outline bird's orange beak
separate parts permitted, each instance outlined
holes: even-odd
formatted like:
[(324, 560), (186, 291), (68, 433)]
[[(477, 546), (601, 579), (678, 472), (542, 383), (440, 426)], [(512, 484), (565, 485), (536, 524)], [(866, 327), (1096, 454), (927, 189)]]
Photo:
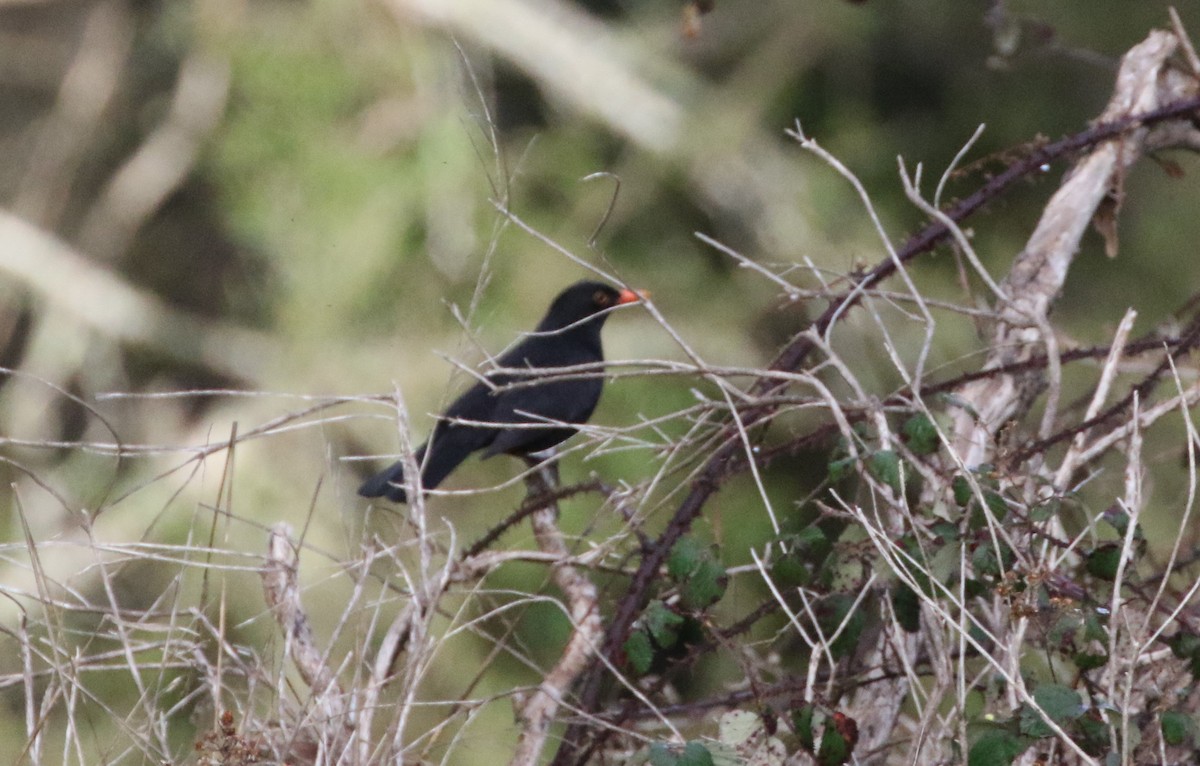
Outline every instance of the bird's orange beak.
[(618, 295), (617, 305), (623, 305), (637, 302), (650, 298), (650, 292), (645, 290), (638, 290), (622, 289)]

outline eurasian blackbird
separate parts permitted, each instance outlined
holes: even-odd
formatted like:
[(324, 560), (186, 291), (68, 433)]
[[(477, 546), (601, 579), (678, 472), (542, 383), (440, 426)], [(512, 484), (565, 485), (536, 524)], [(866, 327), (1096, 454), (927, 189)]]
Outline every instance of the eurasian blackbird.
[[(554, 300), (533, 334), (498, 359), (498, 367), (509, 371), (491, 373), (453, 402), (436, 424), (428, 441), (415, 452), (415, 462), (422, 467), (421, 486), (425, 489), (435, 488), (474, 451), (485, 450), (483, 459), (499, 454), (526, 456), (551, 448), (578, 432), (574, 425), (587, 422), (601, 395), (603, 382), (595, 369), (588, 376), (571, 378), (549, 376), (544, 382), (510, 388), (505, 387), (523, 381), (536, 381), (542, 368), (562, 368), (604, 361), (600, 333), (610, 308), (640, 300), (643, 295), (628, 289), (619, 290), (603, 283), (584, 281), (566, 288)], [(406, 502), (403, 463), (397, 462), (364, 482), (357, 491), (362, 497), (385, 497), (396, 502)], [(528, 374), (510, 371), (530, 368)]]

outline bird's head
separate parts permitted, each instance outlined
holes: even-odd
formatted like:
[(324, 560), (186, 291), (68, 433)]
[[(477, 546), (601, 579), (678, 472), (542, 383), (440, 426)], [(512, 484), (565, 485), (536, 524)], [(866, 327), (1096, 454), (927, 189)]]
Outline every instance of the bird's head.
[(555, 298), (545, 316), (537, 328), (538, 332), (553, 332), (582, 322), (590, 317), (596, 316), (598, 321), (602, 322), (606, 311), (617, 306), (640, 301), (647, 297), (647, 293), (623, 288), (619, 289), (604, 283), (591, 281), (583, 281), (566, 288)]

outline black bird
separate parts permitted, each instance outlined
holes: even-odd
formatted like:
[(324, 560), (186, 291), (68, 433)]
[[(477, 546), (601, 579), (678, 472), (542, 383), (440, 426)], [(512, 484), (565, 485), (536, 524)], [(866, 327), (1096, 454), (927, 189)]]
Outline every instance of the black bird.
[[(508, 385), (537, 378), (539, 368), (562, 368), (604, 361), (600, 333), (609, 308), (638, 301), (644, 294), (586, 280), (566, 288), (556, 297), (534, 332), (497, 361), (502, 369), (530, 368), (530, 373), (499, 372), (486, 375), (490, 385), (480, 382), (461, 395), (437, 422), (428, 441), (415, 452), (415, 460), (422, 468), (421, 487), (433, 490), (474, 451), (485, 450), (483, 459), (499, 454), (526, 456), (548, 450), (578, 432), (571, 424), (583, 424), (590, 418), (600, 398), (603, 382), (599, 375), (570, 379), (551, 377), (543, 383), (506, 389)], [(364, 482), (357, 491), (362, 497), (385, 497), (396, 502), (406, 502), (403, 463), (397, 462)]]

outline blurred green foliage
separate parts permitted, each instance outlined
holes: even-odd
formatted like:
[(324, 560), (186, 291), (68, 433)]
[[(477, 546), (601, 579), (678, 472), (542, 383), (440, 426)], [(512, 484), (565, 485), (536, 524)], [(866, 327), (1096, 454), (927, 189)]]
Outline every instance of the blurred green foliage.
[[(197, 52), (229, 64), (228, 107), (183, 183), (153, 213), (127, 251), (103, 266), (176, 306), (255, 328), (266, 340), (261, 373), (238, 380), (65, 323), (10, 360), (91, 402), (128, 444), (162, 445), (164, 452), (121, 462), (35, 449), (14, 454), (68, 499), (34, 499), (41, 536), (70, 537), (79, 510), (104, 510), (101, 534), (134, 541), (158, 518), (148, 539), (180, 543), (207, 531), (214, 505), (235, 514), (223, 543), (256, 554), (265, 544), (260, 526), (283, 520), (307, 530), (306, 541), (333, 559), (356, 552), (365, 530), (389, 540), (405, 531), (399, 517), (355, 498), (352, 488), (373, 464), (342, 459), (398, 451), (396, 411), (383, 402), (344, 404), (302, 420), (307, 427), (240, 444), (226, 474), (217, 462), (191, 475), (184, 447), (217, 442), (309, 405), (294, 396), (402, 394), (413, 441), (422, 441), (436, 413), (468, 380), (439, 354), (472, 366), (532, 326), (558, 289), (587, 272), (502, 216), (503, 206), (575, 256), (650, 291), (687, 350), (640, 310), (623, 311), (606, 325), (609, 358), (687, 360), (692, 350), (714, 366), (761, 366), (822, 307), (788, 302), (774, 284), (696, 239), (701, 232), (809, 288), (816, 284), (803, 268), (806, 258), (832, 279), (885, 254), (850, 185), (783, 134), (796, 121), (862, 179), (893, 243), (923, 225), (896, 178), (896, 157), (925, 165), (926, 192), (981, 122), (988, 127), (947, 194), (966, 195), (1023, 145), (1083, 128), (1106, 102), (1119, 55), (1166, 19), (1167, 2), (1115, 0), (989, 3), (720, 0), (695, 40), (682, 36), (677, 3), (566, 3), (620, 43), (621, 67), (680, 110), (681, 130), (668, 149), (640, 145), (533, 72), (498, 56), (466, 31), (427, 27), (380, 4), (265, 2), (138, 3), (128, 10), (138, 33), (112, 108), (95, 127), (65, 213), (49, 227), (70, 244), (105, 181), (165, 114), (180, 62)], [(1178, 156), (1184, 182), (1146, 163), (1129, 177), (1118, 258), (1106, 260), (1099, 237), (1088, 237), (1058, 314), (1064, 333), (1080, 343), (1105, 342), (1127, 305), (1138, 306), (1141, 331), (1166, 322), (1197, 283), (1200, 195), (1195, 158)], [(30, 178), (23, 163), (70, 57), (59, 53), (40, 76), (2, 82), (0, 195), (16, 207)], [(620, 427), (670, 414), (718, 392), (702, 381), (681, 376), (633, 376), (611, 381), (594, 423)], [(686, 423), (675, 421), (604, 450), (578, 450), (564, 460), (564, 480), (635, 484), (654, 475)], [(696, 532), (722, 545), (726, 565), (743, 564), (773, 529), (755, 482), (741, 477), (724, 488)], [(970, 224), (985, 265), (1001, 275), (1028, 233), (1062, 169), (999, 200)], [(8, 382), (0, 393), (0, 416), (12, 437), (50, 440), (74, 428), (80, 438), (112, 441), (90, 412), (61, 413), (35, 382)], [(454, 528), (460, 544), (475, 539), (520, 501), (521, 487), (430, 502), (438, 524)], [(823, 479), (825, 462), (808, 453), (778, 461), (764, 472), (766, 496), (785, 526), (806, 509), (799, 501)], [(34, 34), (70, 51), (87, 9), (0, 7), (0, 35)], [(553, 607), (538, 605), (488, 622), (498, 634), (513, 629), (530, 655), (545, 663), (565, 634), (565, 618)], [(900, 384), (865, 319), (852, 315), (836, 337), (880, 396)], [(253, 571), (221, 574), (230, 593), (228, 623), (270, 642)], [(460, 695), (493, 647), (465, 634), (452, 644), (461, 676), (430, 678), (432, 694)], [(943, 252), (914, 266), (915, 280), (928, 295), (966, 300), (953, 259)], [(268, 397), (215, 396), (162, 403), (95, 399), (102, 392), (178, 391), (211, 385), (279, 394)], [(594, 517), (597, 500), (586, 495), (564, 504), (567, 531), (598, 540), (622, 519)], [(933, 364), (957, 365), (978, 343), (966, 322), (940, 327)], [(519, 466), (501, 458), (464, 467), (449, 487), (485, 487), (509, 480)], [(536, 591), (545, 577), (541, 568), (515, 566), (488, 577), (489, 591)], [(129, 579), (121, 599), (145, 607), (173, 586), (152, 568)], [(529, 667), (504, 656), (484, 691), (501, 691), (537, 678)], [(19, 751), (21, 693), (9, 688), (10, 714), (0, 717), (1, 750)], [(715, 608), (732, 618), (768, 595), (743, 580)], [(307, 570), (301, 575), (327, 603), (343, 603), (348, 585)], [(1153, 505), (1169, 509), (1184, 491), (1183, 473), (1159, 480)], [(897, 454), (879, 453), (873, 466), (883, 481), (900, 486)], [(897, 319), (895, 344), (915, 349), (921, 331)], [(490, 712), (480, 724), (508, 736), (513, 722)], [(1200, 31), (1197, 7), (1179, 3), (1185, 23)], [(87, 580), (86, 565), (66, 564), (60, 576)], [(329, 609), (316, 629), (326, 636), (341, 614)], [(53, 332), (90, 338), (78, 352)], [(704, 666), (710, 684), (737, 669)], [(580, 180), (600, 170), (620, 177), (618, 197), (611, 179)], [(24, 481), (22, 472), (5, 464), (4, 482)], [(491, 748), (479, 746), (477, 763), (493, 763)], [(927, 430), (914, 426), (908, 437), (925, 445)], [(1169, 434), (1153, 449), (1168, 452), (1178, 434)], [(6, 522), (7, 541), (23, 535)]]

